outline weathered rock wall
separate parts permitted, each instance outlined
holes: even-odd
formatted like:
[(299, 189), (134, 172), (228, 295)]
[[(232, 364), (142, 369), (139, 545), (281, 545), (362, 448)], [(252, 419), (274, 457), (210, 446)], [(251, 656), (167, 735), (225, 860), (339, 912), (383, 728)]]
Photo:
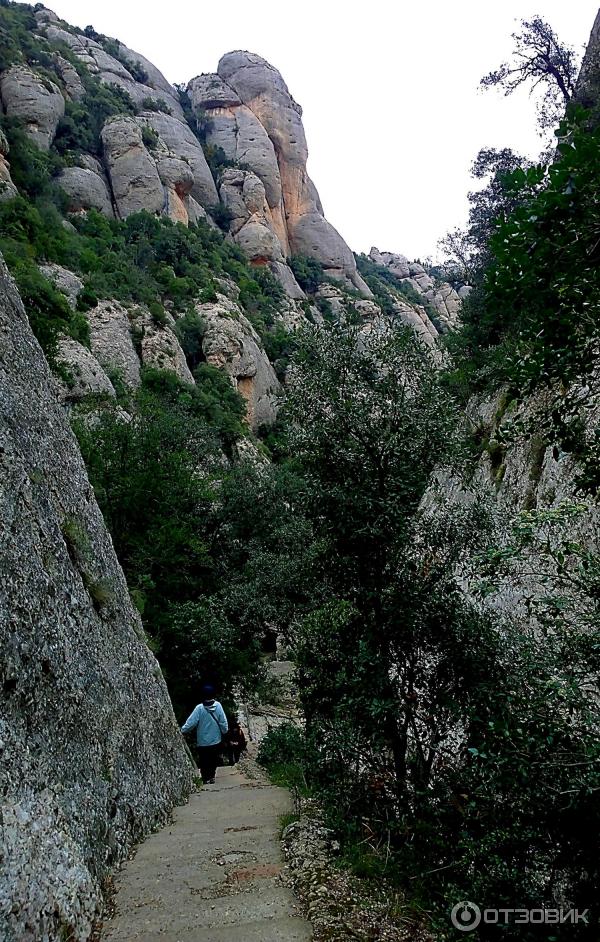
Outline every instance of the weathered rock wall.
[(39, 942), (44, 939), (88, 939), (92, 919), (100, 906), (100, 883), (107, 873), (153, 827), (165, 821), (173, 805), (185, 799), (190, 786), (190, 771), (161, 672), (143, 637), (142, 629), (87, 476), (79, 450), (57, 397), (56, 388), (10, 276), (0, 260), (0, 789), (0, 938), (5, 942)]
[[(519, 514), (529, 511), (558, 510), (570, 504), (580, 504), (585, 510), (574, 517), (569, 525), (569, 538), (596, 550), (600, 524), (600, 511), (596, 503), (588, 500), (577, 484), (582, 468), (577, 455), (565, 449), (554, 426), (553, 416), (564, 410), (566, 397), (577, 404), (579, 418), (588, 440), (592, 443), (600, 423), (600, 368), (590, 377), (567, 388), (543, 388), (521, 399), (510, 398), (505, 388), (471, 398), (467, 408), (467, 423), (474, 443), (479, 442), (479, 456), (453, 472), (439, 470), (433, 477), (421, 506), (426, 516), (441, 519), (476, 510), (481, 530), (479, 548), (513, 544), (512, 527)], [(525, 616), (524, 601), (526, 593), (545, 594), (544, 577), (550, 571), (542, 560), (526, 558), (523, 562), (516, 563), (511, 571), (486, 598), (483, 604), (506, 617)], [(471, 563), (465, 558), (465, 572), (471, 571)]]
[(194, 107), (208, 116), (207, 140), (215, 146), (221, 147), (229, 159), (247, 167), (263, 182), (268, 210), (260, 222), (271, 230), (277, 240), (276, 253), (285, 257), (291, 253), (308, 255), (319, 260), (330, 275), (345, 281), (368, 297), (371, 292), (357, 271), (353, 254), (340, 235), (325, 218), (319, 196), (307, 172), (308, 150), (302, 120), (302, 109), (293, 99), (280, 73), (260, 56), (244, 51), (235, 51), (222, 56), (216, 74), (199, 76), (190, 82), (188, 89)]

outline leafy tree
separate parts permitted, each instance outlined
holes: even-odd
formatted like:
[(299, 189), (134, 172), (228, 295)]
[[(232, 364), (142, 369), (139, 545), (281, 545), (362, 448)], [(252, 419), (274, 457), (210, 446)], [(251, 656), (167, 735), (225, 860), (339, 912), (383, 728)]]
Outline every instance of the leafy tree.
[[(398, 801), (405, 788), (406, 743), (398, 716), (396, 695), (385, 665), (391, 663), (392, 640), (402, 632), (403, 611), (397, 572), (409, 538), (410, 518), (416, 509), (434, 462), (445, 454), (450, 437), (449, 403), (441, 398), (434, 369), (408, 330), (387, 327), (360, 344), (355, 330), (316, 328), (302, 336), (292, 372), (291, 392), (284, 408), (291, 424), (290, 447), (308, 485), (305, 509), (315, 522), (327, 548), (324, 572), (335, 598), (308, 620), (307, 637), (320, 637), (332, 660), (323, 670), (328, 675), (327, 692), (313, 697), (309, 690), (323, 683), (324, 675), (303, 682), (305, 708), (311, 722), (335, 722), (350, 711), (361, 734), (389, 744), (394, 759), (395, 785)], [(318, 658), (309, 641), (305, 655), (299, 654), (301, 669), (310, 674), (311, 657)], [(337, 688), (332, 671), (336, 663), (343, 689)], [(337, 637), (337, 651), (328, 645)]]
[(573, 110), (559, 128), (556, 156), (549, 164), (521, 168), (501, 178), (499, 195), (492, 195), (491, 206), (496, 199), (497, 213), (490, 235), (478, 287), (462, 309), (462, 329), (449, 339), (459, 369), (477, 384), (507, 382), (520, 391), (557, 378), (565, 381), (589, 369), (598, 325), (592, 314), (598, 295), (596, 256), (598, 220), (595, 196), (600, 154), (599, 130), (589, 125), (587, 112)]
[(439, 245), (449, 262), (457, 271), (462, 281), (473, 286), (480, 283), (486, 266), (489, 262), (489, 242), (496, 229), (498, 217), (509, 214), (517, 205), (518, 195), (510, 181), (510, 175), (518, 169), (528, 166), (528, 161), (509, 148), (498, 149), (484, 148), (479, 151), (470, 171), (474, 179), (486, 181), (486, 185), (468, 194), (469, 206), (468, 227), (464, 230), (456, 228), (439, 241)]
[(513, 61), (504, 63), (481, 79), (482, 87), (498, 87), (504, 90), (504, 95), (509, 95), (522, 85), (530, 85), (530, 93), (541, 86), (542, 95), (538, 108), (538, 122), (541, 130), (555, 127), (564, 114), (566, 106), (573, 98), (579, 63), (574, 50), (560, 41), (549, 24), (537, 15), (530, 20), (521, 20), (521, 32), (511, 34), (515, 44)]

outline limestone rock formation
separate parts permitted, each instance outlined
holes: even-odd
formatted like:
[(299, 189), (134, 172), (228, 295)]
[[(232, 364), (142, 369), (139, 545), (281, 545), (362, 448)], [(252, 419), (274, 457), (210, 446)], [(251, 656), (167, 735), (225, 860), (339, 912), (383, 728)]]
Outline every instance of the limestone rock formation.
[(135, 390), (140, 384), (140, 364), (133, 342), (128, 313), (119, 303), (112, 301), (102, 301), (96, 307), (89, 310), (86, 314), (89, 323), (91, 351), (102, 367), (109, 372), (116, 371), (127, 386)]
[(67, 269), (55, 263), (48, 263), (50, 264), (40, 265), (40, 270), (44, 276), (50, 280), (58, 290), (62, 292), (65, 296), (67, 301), (72, 309), (76, 309), (77, 298), (83, 287), (83, 283), (79, 277)]
[(388, 252), (381, 252), (374, 246), (370, 251), (369, 258), (378, 265), (388, 268), (398, 278), (399, 282), (408, 284), (424, 301), (429, 303), (435, 311), (442, 331), (453, 329), (457, 324), (461, 302), (461, 298), (454, 288), (446, 282), (437, 285), (421, 264), (409, 261), (405, 256)]
[(61, 384), (61, 399), (69, 403), (79, 401), (90, 395), (106, 395), (112, 397), (116, 395), (115, 390), (108, 376), (90, 351), (84, 346), (73, 339), (67, 337), (60, 339), (57, 360), (67, 371), (69, 379)]
[(75, 67), (66, 59), (57, 52), (54, 56), (54, 60), (63, 83), (64, 83), (64, 92), (68, 100), (73, 101), (79, 101), (85, 96), (85, 87)]
[(32, 334), (15, 287), (2, 262), (0, 268), (0, 541), (2, 588), (0, 595), (0, 778), (2, 782), (0, 889), (0, 937), (7, 942), (39, 942), (43, 939), (87, 939), (99, 905), (101, 880), (150, 829), (166, 820), (173, 804), (182, 800), (190, 788), (190, 772), (161, 672), (143, 637), (141, 626), (87, 477), (79, 450), (57, 399), (53, 382), (41, 350)]
[(11, 199), (16, 196), (18, 191), (11, 177), (10, 170), (10, 165), (8, 160), (9, 148), (8, 142), (4, 134), (0, 129), (0, 201)]
[(205, 324), (205, 331), (202, 343), (203, 352), (207, 362), (227, 372), (234, 385), (246, 401), (248, 422), (253, 430), (264, 424), (270, 424), (276, 419), (277, 397), (282, 388), (254, 329), (237, 305), (227, 296), (218, 294), (218, 301), (199, 304), (197, 309)]
[(95, 209), (110, 218), (114, 218), (114, 214), (110, 191), (102, 173), (89, 167), (82, 167), (70, 166), (64, 168), (57, 177), (57, 183), (69, 198), (67, 211), (74, 213)]
[(150, 367), (161, 370), (167, 370), (173, 373), (183, 382), (191, 385), (195, 382), (186, 361), (185, 355), (177, 337), (169, 324), (159, 325), (154, 322), (150, 314), (141, 311), (133, 320), (135, 329), (142, 333), (140, 344), (141, 359), (144, 366)]
[(194, 200), (208, 212), (219, 200), (217, 190), (200, 143), (191, 130), (188, 125), (174, 117), (163, 113), (143, 112), (141, 118), (146, 123), (157, 133), (167, 149), (176, 157), (187, 164), (191, 172), (193, 181), (190, 193)]
[(0, 75), (0, 95), (4, 111), (8, 116), (21, 119), (24, 123), (25, 132), (40, 149), (48, 150), (54, 138), (58, 123), (65, 111), (65, 102), (58, 86), (47, 78), (39, 75), (27, 66), (15, 65)]
[(293, 298), (305, 298), (304, 293), (298, 284), (284, 257), (280, 241), (274, 229), (264, 185), (257, 175), (249, 170), (227, 169), (220, 176), (219, 194), (221, 201), (232, 216), (229, 228), (235, 242), (239, 245), (250, 260), (256, 264), (268, 264), (288, 295)]
[(111, 55), (100, 42), (82, 33), (75, 33), (67, 30), (58, 18), (48, 15), (51, 11), (41, 10), (35, 13), (39, 31), (52, 43), (57, 44), (65, 43), (91, 73), (108, 84), (115, 84), (124, 89), (138, 106), (143, 107), (148, 98), (158, 106), (163, 102), (171, 113), (183, 120), (183, 114), (176, 91), (157, 68), (144, 57), (116, 40), (103, 40), (116, 55)]
[(155, 162), (144, 144), (142, 129), (133, 117), (117, 116), (106, 122), (102, 131), (102, 137), (105, 159), (118, 214), (123, 218), (133, 213), (145, 210), (151, 213), (160, 213), (164, 207), (165, 197), (162, 183)]
[(208, 113), (207, 140), (211, 145), (221, 147), (229, 159), (252, 171), (263, 183), (269, 210), (270, 227), (279, 241), (281, 255), (307, 254), (319, 259), (331, 275), (346, 281), (369, 297), (370, 292), (357, 271), (353, 254), (335, 229), (325, 220), (319, 197), (305, 169), (308, 152), (301, 117), (301, 110), (290, 94), (280, 73), (260, 57), (251, 53), (238, 51), (227, 54), (220, 61), (217, 74), (200, 76), (190, 82), (188, 90), (194, 107)]
[(598, 100), (600, 93), (600, 9), (595, 19), (582, 63), (576, 86), (576, 97), (579, 103), (588, 108), (597, 108)]

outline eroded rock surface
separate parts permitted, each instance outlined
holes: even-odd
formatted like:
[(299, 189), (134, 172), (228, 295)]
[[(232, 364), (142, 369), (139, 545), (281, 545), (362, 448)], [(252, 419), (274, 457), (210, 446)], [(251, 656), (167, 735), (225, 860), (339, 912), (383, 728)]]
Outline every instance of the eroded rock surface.
[(86, 940), (100, 904), (100, 881), (150, 829), (165, 821), (174, 803), (181, 801), (190, 789), (190, 772), (161, 672), (144, 639), (139, 617), (130, 601), (127, 586), (41, 350), (33, 336), (14, 284), (0, 263), (0, 566), (3, 575), (0, 597), (0, 778), (2, 782), (0, 894), (0, 937), (6, 942), (36, 942), (66, 938)]
[(61, 383), (61, 398), (66, 402), (77, 402), (91, 395), (101, 395), (115, 397), (115, 390), (109, 378), (89, 349), (71, 338), (61, 338), (56, 360), (67, 370), (69, 380)]
[(280, 73), (259, 56), (245, 51), (227, 53), (220, 61), (217, 75), (201, 75), (189, 83), (189, 92), (193, 106), (208, 114), (207, 139), (213, 146), (221, 147), (229, 159), (250, 170), (263, 182), (268, 207), (269, 227), (277, 237), (280, 246), (276, 249), (284, 258), (291, 254), (308, 254), (318, 259), (332, 276), (345, 280), (367, 296), (371, 293), (357, 271), (354, 256), (339, 234), (324, 217), (318, 194), (306, 171), (308, 151), (301, 116), (301, 108), (293, 99)]
[(16, 196), (18, 191), (11, 177), (10, 170), (10, 166), (8, 157), (9, 153), (9, 146), (5, 134), (0, 130), (0, 201), (11, 199)]
[(254, 329), (235, 302), (224, 295), (218, 295), (218, 301), (198, 305), (197, 309), (205, 323), (206, 327), (202, 343), (204, 354), (207, 362), (227, 372), (234, 385), (246, 401), (248, 422), (253, 429), (274, 422), (277, 412), (277, 397), (282, 388)]
[[(462, 298), (452, 286), (446, 282), (436, 283), (421, 264), (416, 262), (411, 262), (404, 256), (396, 253), (386, 252), (381, 252), (374, 246), (370, 252), (369, 258), (377, 264), (390, 270), (400, 282), (409, 285), (412, 289), (418, 295), (434, 309), (439, 329), (443, 331), (452, 329), (457, 326)], [(463, 297), (469, 293), (469, 286), (464, 286)], [(436, 336), (439, 331), (435, 328)]]
[(57, 182), (69, 198), (67, 212), (79, 213), (94, 208), (109, 218), (114, 218), (114, 214), (110, 191), (102, 173), (89, 167), (82, 167), (70, 166), (63, 169), (57, 177)]
[(165, 203), (165, 193), (156, 164), (144, 143), (142, 126), (132, 117), (118, 116), (106, 122), (102, 131), (102, 138), (105, 160), (118, 213), (121, 218), (143, 210), (153, 213), (161, 213)]
[(89, 310), (86, 314), (90, 328), (90, 337), (91, 351), (102, 367), (109, 372), (115, 371), (127, 386), (134, 389), (140, 385), (140, 362), (132, 338), (129, 316), (126, 309), (116, 301), (101, 301), (97, 306)]
[(15, 65), (0, 75), (0, 94), (4, 111), (8, 116), (21, 119), (26, 133), (35, 144), (42, 149), (48, 150), (54, 138), (58, 123), (65, 110), (65, 102), (58, 86), (47, 78), (39, 75), (27, 66)]

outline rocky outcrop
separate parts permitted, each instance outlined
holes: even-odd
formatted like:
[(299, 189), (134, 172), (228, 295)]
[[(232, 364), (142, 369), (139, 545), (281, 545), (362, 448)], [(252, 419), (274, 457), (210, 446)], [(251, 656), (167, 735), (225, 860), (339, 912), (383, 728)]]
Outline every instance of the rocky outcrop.
[(207, 362), (224, 371), (230, 376), (232, 383), (246, 401), (248, 424), (255, 430), (262, 425), (274, 422), (277, 412), (277, 397), (281, 390), (280, 384), (256, 333), (250, 323), (235, 303), (224, 295), (218, 295), (218, 301), (198, 305), (197, 309), (206, 326), (202, 342), (203, 352)]
[(55, 263), (45, 264), (40, 266), (40, 270), (44, 276), (50, 280), (58, 290), (64, 294), (67, 301), (72, 309), (76, 309), (77, 299), (79, 294), (83, 288), (83, 282), (77, 275), (62, 266)]
[(92, 353), (101, 366), (110, 373), (116, 372), (124, 384), (133, 390), (140, 385), (140, 363), (134, 345), (127, 311), (119, 303), (112, 301), (102, 301), (95, 307), (89, 310), (86, 314), (90, 330), (90, 344)]
[(115, 84), (125, 90), (139, 107), (143, 107), (148, 100), (152, 100), (154, 108), (163, 106), (182, 120), (183, 114), (176, 91), (157, 68), (144, 57), (116, 40), (103, 40), (116, 55), (111, 55), (101, 43), (91, 37), (65, 29), (61, 21), (47, 15), (50, 11), (42, 10), (35, 13), (39, 31), (53, 44), (66, 44), (91, 73), (107, 84)]
[(142, 210), (152, 213), (161, 213), (165, 204), (165, 194), (156, 164), (144, 143), (142, 127), (133, 117), (118, 116), (106, 122), (102, 131), (102, 138), (105, 161), (118, 214), (122, 218)]
[(157, 133), (168, 151), (175, 157), (187, 164), (191, 172), (193, 181), (190, 193), (198, 205), (209, 211), (219, 200), (217, 190), (200, 143), (187, 124), (172, 116), (161, 113), (143, 112), (141, 119)]
[(256, 264), (268, 264), (288, 295), (293, 298), (305, 298), (304, 293), (298, 284), (284, 257), (280, 241), (274, 229), (264, 185), (257, 175), (251, 171), (232, 169), (227, 169), (221, 174), (219, 188), (220, 200), (232, 216), (229, 226), (230, 233), (249, 259)]
[(85, 87), (74, 65), (58, 53), (55, 53), (54, 60), (56, 66), (64, 87), (64, 93), (68, 100), (73, 101), (79, 101), (85, 96)]
[(600, 9), (596, 16), (592, 29), (577, 81), (575, 94), (579, 103), (585, 107), (597, 109), (600, 95)]
[(409, 261), (405, 256), (388, 252), (381, 252), (374, 246), (370, 251), (369, 258), (375, 263), (390, 270), (401, 284), (406, 284), (430, 306), (434, 312), (440, 331), (451, 330), (457, 326), (461, 302), (461, 298), (454, 288), (446, 282), (436, 283), (421, 264)]
[(90, 396), (104, 396), (115, 397), (115, 390), (109, 378), (92, 353), (85, 347), (74, 339), (65, 337), (60, 340), (57, 356), (57, 361), (66, 371), (69, 378), (61, 383), (60, 395), (62, 400), (68, 403), (80, 401)]
[(12, 282), (2, 262), (0, 269), (0, 556), (2, 579), (0, 598), (0, 777), (2, 784), (0, 827), (0, 938), (9, 942), (88, 938), (93, 918), (100, 906), (100, 882), (149, 830), (166, 820), (172, 806), (183, 799), (190, 788), (190, 772), (161, 672), (143, 637), (142, 629), (65, 415), (56, 398), (53, 381)]
[(5, 134), (0, 129), (0, 201), (11, 199), (18, 194), (17, 189), (11, 178), (9, 160), (8, 162), (9, 146)]
[(279, 72), (257, 55), (240, 51), (227, 54), (220, 60), (217, 75), (204, 75), (190, 81), (188, 90), (194, 107), (208, 114), (207, 139), (211, 145), (221, 147), (229, 159), (250, 170), (262, 181), (269, 209), (270, 227), (279, 241), (281, 255), (307, 254), (319, 259), (330, 274), (348, 282), (367, 296), (371, 293), (357, 271), (353, 254), (335, 229), (325, 220), (318, 194), (307, 173), (306, 164), (308, 154), (299, 105), (293, 100)]
[[(237, 203), (232, 236), (255, 264), (268, 265), (290, 298), (305, 298), (286, 260), (292, 254), (305, 254), (319, 259), (328, 273), (370, 297), (369, 289), (357, 271), (354, 256), (338, 233), (325, 218), (318, 194), (306, 171), (307, 149), (300, 108), (293, 100), (280, 74), (264, 60), (249, 52), (232, 52), (222, 58), (216, 74), (199, 76), (191, 81), (187, 90), (198, 115), (202, 115), (207, 146), (221, 149), (235, 165), (236, 180), (231, 173), (219, 184), (224, 204)], [(94, 208), (110, 216), (113, 208), (120, 219), (141, 210), (164, 215), (186, 225), (207, 217), (212, 225), (211, 212), (219, 203), (219, 195), (199, 139), (186, 121), (178, 93), (157, 68), (144, 57), (115, 40), (89, 32), (78, 34), (45, 8), (35, 10), (38, 31), (53, 45), (66, 44), (89, 72), (104, 82), (125, 89), (139, 109), (137, 117), (121, 115), (109, 119), (103, 130), (104, 159), (112, 193), (104, 187), (103, 175), (92, 168), (66, 168), (60, 180), (70, 199), (72, 213)], [(84, 93), (77, 72), (57, 51), (57, 62), (67, 97), (77, 99)], [(154, 132), (151, 139), (144, 128)]]
[(142, 365), (160, 370), (167, 370), (175, 374), (181, 381), (193, 386), (195, 382), (186, 361), (185, 355), (177, 337), (172, 328), (172, 324), (156, 324), (149, 313), (141, 311), (133, 319), (134, 329), (141, 333), (140, 350)]
[(65, 110), (65, 101), (57, 85), (45, 77), (39, 75), (26, 66), (15, 65), (0, 75), (0, 95), (5, 113), (10, 117), (18, 118), (23, 122), (26, 133), (35, 144), (42, 149), (48, 150), (54, 138), (59, 121)]
[(71, 166), (63, 168), (55, 181), (68, 196), (67, 212), (78, 213), (94, 208), (109, 218), (114, 218), (114, 214), (110, 190), (102, 172), (91, 167), (82, 167)]

